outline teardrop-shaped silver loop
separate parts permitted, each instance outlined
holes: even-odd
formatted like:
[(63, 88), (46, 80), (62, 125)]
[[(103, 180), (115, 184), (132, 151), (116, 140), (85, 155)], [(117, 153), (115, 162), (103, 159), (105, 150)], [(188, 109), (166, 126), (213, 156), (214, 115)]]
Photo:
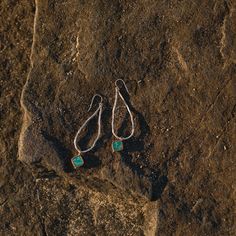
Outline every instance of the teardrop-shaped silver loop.
[[(83, 153), (84, 153), (88, 152), (92, 150), (96, 144), (100, 136), (101, 130), (101, 123), (102, 105), (103, 105), (102, 100), (103, 100), (101, 96), (97, 94), (96, 93), (93, 97), (89, 108), (88, 111), (91, 109), (94, 99), (96, 96), (100, 97), (101, 101), (100, 100), (99, 106), (96, 110), (84, 123), (77, 132), (74, 139), (74, 144), (75, 148), (78, 152), (78, 154)], [(84, 128), (91, 119), (97, 115), (98, 112), (98, 133), (96, 138), (93, 143), (91, 147), (85, 150), (82, 150), (78, 147), (77, 142), (78, 137), (83, 128)]]
[[(112, 133), (117, 139), (122, 140), (126, 140), (132, 137), (134, 133), (134, 121), (133, 116), (129, 107), (124, 98), (120, 92), (120, 90), (117, 84), (118, 81), (122, 81), (127, 92), (129, 95), (129, 93), (124, 81), (120, 79), (117, 79), (115, 83), (116, 86), (115, 99), (112, 110)], [(130, 135), (126, 137), (122, 137), (118, 136), (115, 132), (114, 124), (115, 116), (115, 111), (117, 104), (118, 96), (122, 99), (128, 112), (130, 116), (132, 128), (131, 133)]]

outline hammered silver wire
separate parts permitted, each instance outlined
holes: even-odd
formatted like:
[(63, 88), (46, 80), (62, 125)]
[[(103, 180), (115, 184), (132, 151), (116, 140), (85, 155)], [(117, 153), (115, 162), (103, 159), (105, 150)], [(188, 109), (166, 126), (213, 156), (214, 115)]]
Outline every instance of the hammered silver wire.
[[(128, 94), (129, 94), (128, 88), (127, 87), (125, 83), (122, 79), (118, 79), (117, 81), (116, 79), (115, 86), (116, 86), (115, 99), (112, 110), (112, 133), (117, 139), (122, 140), (127, 140), (133, 136), (135, 129), (134, 125), (134, 121), (133, 116), (129, 107), (124, 98), (120, 92), (120, 90), (117, 84), (118, 81), (122, 81), (123, 84)], [(115, 131), (114, 127), (115, 111), (117, 103), (118, 95), (120, 96), (120, 97), (123, 101), (127, 109), (130, 116), (132, 128), (131, 133), (129, 136), (125, 137), (121, 137), (116, 134)]]
[[(81, 153), (85, 153), (91, 151), (93, 149), (97, 142), (100, 136), (101, 132), (101, 118), (102, 110), (103, 102), (102, 104), (103, 99), (99, 94), (95, 94), (92, 99), (88, 110), (89, 112), (92, 106), (94, 101), (94, 99), (96, 96), (100, 97), (101, 100), (98, 107), (94, 113), (87, 119), (77, 132), (74, 139), (74, 144), (75, 148), (78, 152), (78, 156)], [(85, 150), (80, 150), (80, 149), (77, 144), (77, 140), (78, 136), (82, 130), (87, 124), (91, 119), (97, 115), (98, 112), (98, 133), (96, 138), (93, 143), (91, 147)]]

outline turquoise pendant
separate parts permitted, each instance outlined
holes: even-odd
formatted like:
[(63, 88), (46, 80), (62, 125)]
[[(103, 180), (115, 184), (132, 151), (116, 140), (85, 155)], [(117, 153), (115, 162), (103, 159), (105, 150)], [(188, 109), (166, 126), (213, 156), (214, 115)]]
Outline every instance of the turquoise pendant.
[(71, 159), (72, 164), (75, 169), (79, 167), (83, 166), (84, 162), (83, 158), (81, 158), (83, 157), (79, 155), (74, 157)]
[(119, 140), (115, 141), (112, 143), (112, 146), (113, 152), (118, 152), (123, 150), (123, 142)]

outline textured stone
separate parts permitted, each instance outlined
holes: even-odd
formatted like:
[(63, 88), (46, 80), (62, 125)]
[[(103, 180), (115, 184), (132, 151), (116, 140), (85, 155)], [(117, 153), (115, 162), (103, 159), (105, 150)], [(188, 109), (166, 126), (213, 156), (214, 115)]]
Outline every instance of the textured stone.
[[(156, 117), (150, 115), (156, 100), (150, 100), (150, 96), (141, 96), (145, 93), (154, 95), (154, 91), (149, 91), (153, 86), (160, 90), (161, 83), (154, 83), (156, 67), (150, 58), (146, 60), (147, 66), (151, 68), (150, 75), (153, 79), (154, 84), (146, 86), (142, 85), (136, 89), (141, 76), (132, 72), (137, 69), (142, 73), (143, 69), (136, 67), (141, 64), (145, 57), (143, 43), (138, 42), (149, 35), (146, 31), (139, 35), (139, 25), (130, 22), (131, 29), (125, 23), (139, 8), (122, 13), (120, 20), (117, 14), (122, 4), (129, 9), (128, 3), (115, 3), (112, 8), (107, 2), (103, 7), (106, 14), (97, 15), (93, 5), (70, 0), (65, 6), (50, 3), (50, 8), (47, 1), (38, 1), (35, 18), (34, 39), (32, 51), (32, 67), (22, 95), (22, 104), (24, 111), (24, 121), (19, 143), (19, 159), (29, 164), (40, 163), (48, 169), (54, 171), (59, 175), (69, 179), (68, 173), (72, 172), (71, 164), (68, 158), (74, 154), (73, 139), (76, 132), (89, 115), (87, 111), (91, 98), (96, 93), (100, 93), (110, 98), (114, 97), (114, 81), (124, 76), (130, 91), (130, 96), (121, 91), (128, 102), (136, 121), (136, 137), (126, 141), (127, 145), (124, 156), (129, 155), (133, 162), (127, 174), (129, 178), (142, 172), (137, 172), (133, 166), (145, 165), (147, 169), (153, 169), (152, 164), (157, 166), (153, 171), (155, 175), (166, 176), (165, 170), (157, 164), (156, 152), (154, 148), (147, 150), (154, 143), (151, 137), (156, 134), (150, 132), (150, 126), (157, 122)], [(107, 184), (113, 182), (109, 176), (102, 173), (110, 173), (110, 164), (115, 165), (114, 161), (110, 162), (111, 150), (106, 144), (110, 143), (111, 129), (109, 111), (105, 111), (103, 115), (103, 124), (104, 128), (100, 142), (93, 151), (85, 157), (85, 168), (78, 173), (80, 177), (88, 180), (104, 182), (104, 176)], [(116, 121), (119, 128), (118, 132), (125, 133), (130, 129), (130, 124), (126, 120), (125, 114), (119, 114), (120, 108), (117, 113)], [(90, 137), (85, 135), (84, 139), (80, 140), (82, 146), (96, 135), (97, 130), (94, 124), (88, 124)], [(164, 31), (160, 34), (156, 31), (152, 36), (155, 42), (160, 42), (164, 40)], [(143, 192), (144, 185), (135, 184), (131, 187), (133, 192), (139, 194)], [(163, 53), (158, 45), (153, 55), (157, 58)], [(135, 47), (130, 49), (132, 38), (137, 33)], [(111, 58), (120, 51), (121, 55), (115, 61)], [(91, 11), (92, 16), (85, 23), (86, 14)], [(150, 20), (143, 15), (143, 23), (147, 25)], [(130, 57), (130, 67), (122, 68)], [(132, 58), (139, 58), (139, 53), (142, 59), (136, 63)], [(114, 26), (112, 31), (108, 22), (112, 22)], [(86, 169), (90, 169), (92, 174), (88, 176)], [(152, 196), (152, 193), (142, 195), (143, 197)], [(135, 158), (141, 154), (143, 159)], [(154, 185), (158, 186), (159, 182), (157, 179)], [(142, 104), (150, 104), (144, 108)], [(126, 162), (120, 168), (125, 168)], [(140, 174), (139, 179), (145, 178)], [(151, 192), (153, 188), (147, 187)], [(68, 19), (66, 15), (72, 15)], [(155, 28), (155, 23), (151, 26)], [(108, 61), (103, 60), (108, 57)], [(148, 9), (153, 7), (149, 5)], [(117, 44), (113, 45), (116, 40)]]
[[(235, 106), (235, 1), (186, 1), (171, 0), (167, 1), (66, 1), (62, 0), (36, 1), (35, 25), (33, 21), (34, 8), (33, 1), (19, 1), (1, 0), (0, 5), (0, 56), (0, 115), (0, 141), (1, 162), (0, 169), (0, 235), (169, 235), (234, 235), (235, 199)], [(102, 120), (102, 135), (95, 149), (85, 157), (85, 166), (78, 171), (73, 172), (70, 159), (74, 156), (73, 139), (78, 127), (91, 115), (87, 111), (91, 97), (97, 92), (103, 94), (106, 102)], [(111, 107), (114, 101), (114, 81), (118, 78), (125, 79), (130, 93), (130, 104), (134, 113), (135, 127), (135, 136), (126, 143), (127, 148), (122, 153), (111, 153)], [(129, 121), (122, 112), (123, 104), (119, 102), (116, 117), (117, 132), (125, 136), (131, 131)], [(20, 95), (30, 67), (31, 68), (24, 90), (21, 103), (24, 112), (23, 127), (19, 144), (19, 157), (24, 163), (17, 161), (17, 142), (22, 119), (20, 104)], [(91, 132), (80, 145), (87, 144), (89, 136), (96, 133), (95, 121), (90, 124)], [(32, 54), (29, 56), (32, 42)], [(156, 201), (147, 201), (145, 197)]]

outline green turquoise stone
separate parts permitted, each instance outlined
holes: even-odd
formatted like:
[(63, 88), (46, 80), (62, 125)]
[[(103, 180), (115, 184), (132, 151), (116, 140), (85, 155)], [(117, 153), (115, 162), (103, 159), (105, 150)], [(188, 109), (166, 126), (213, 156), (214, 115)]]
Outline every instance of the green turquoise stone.
[(119, 140), (120, 141), (114, 141), (112, 144), (112, 148), (114, 153), (115, 152), (122, 151), (123, 149), (123, 142)]
[(77, 168), (83, 165), (84, 163), (83, 158), (80, 156), (76, 156), (71, 159), (71, 160), (74, 167), (75, 168)]

